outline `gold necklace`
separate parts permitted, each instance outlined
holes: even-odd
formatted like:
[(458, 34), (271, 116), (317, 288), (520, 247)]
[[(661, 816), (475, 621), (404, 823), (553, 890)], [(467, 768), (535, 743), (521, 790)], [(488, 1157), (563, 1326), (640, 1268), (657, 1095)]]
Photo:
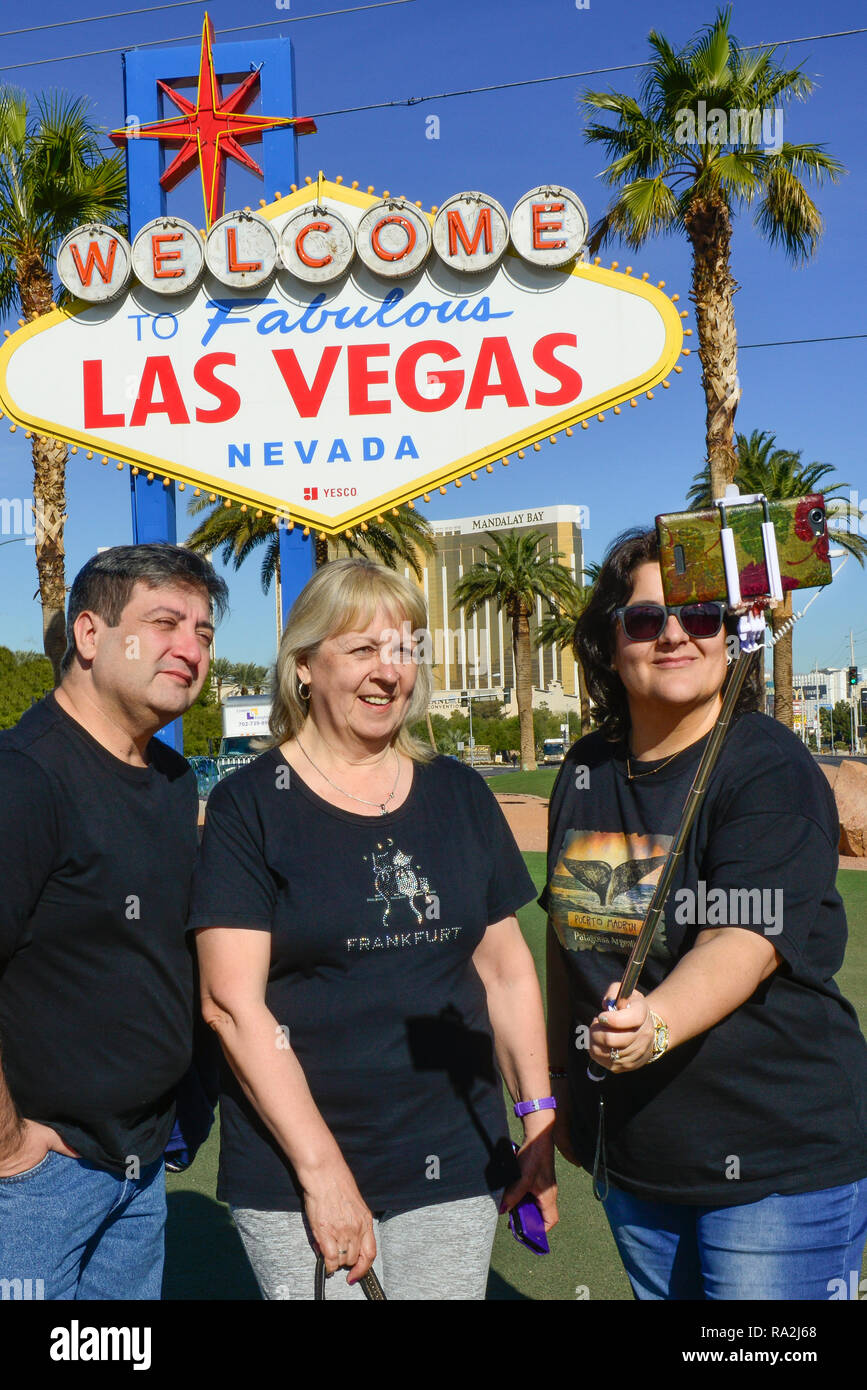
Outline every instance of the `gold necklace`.
[(627, 774), (627, 781), (631, 782), (638, 779), (652, 775), (662, 770), (682, 752), (686, 750), (678, 750), (658, 766), (653, 768), (646, 772), (635, 774), (631, 773), (631, 766), (629, 753), (627, 752), (626, 760)]

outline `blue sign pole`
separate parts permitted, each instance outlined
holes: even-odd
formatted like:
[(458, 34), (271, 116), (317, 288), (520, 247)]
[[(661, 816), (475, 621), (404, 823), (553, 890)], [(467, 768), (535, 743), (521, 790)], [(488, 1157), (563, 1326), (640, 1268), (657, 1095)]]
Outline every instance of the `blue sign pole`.
[(302, 529), (297, 526), (291, 531), (282, 523), (279, 529), (279, 543), (282, 609), (281, 618), (284, 629), (290, 609), (303, 588), (315, 572), (315, 548), (312, 534), (305, 538)]
[[(123, 54), (125, 124), (132, 129), (162, 118), (157, 82), (177, 83), (195, 77), (199, 70), (200, 49), (197, 45), (161, 50), (131, 50)], [(259, 63), (262, 110), (285, 116), (295, 116), (294, 65), (291, 40), (279, 38), (255, 43), (255, 58), (249, 43), (230, 43), (213, 46), (216, 72), (238, 82)], [(131, 241), (143, 224), (167, 213), (166, 196), (158, 182), (165, 166), (165, 147), (158, 140), (130, 138), (125, 142)], [(131, 476), (133, 544), (158, 541), (177, 542), (175, 485), (156, 477), (150, 484), (142, 472)], [(297, 181), (296, 134), (291, 126), (263, 132), (260, 161), (264, 172), (264, 196), (267, 200)], [(281, 527), (281, 566), (285, 612), (313, 571), (313, 541), (298, 534), (283, 560), (284, 532)], [(182, 721), (178, 719), (159, 733), (162, 739), (181, 752), (183, 745)], [(287, 542), (296, 536), (296, 531), (284, 533)]]

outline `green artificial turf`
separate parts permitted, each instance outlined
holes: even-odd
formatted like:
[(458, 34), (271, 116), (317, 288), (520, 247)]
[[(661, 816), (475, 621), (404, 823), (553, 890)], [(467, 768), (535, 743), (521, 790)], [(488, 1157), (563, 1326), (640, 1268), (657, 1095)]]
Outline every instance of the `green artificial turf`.
[(862, 1030), (867, 1037), (867, 870), (839, 870), (837, 878), (837, 887), (845, 902), (849, 931), (849, 939), (843, 966), (837, 977), (837, 982), (842, 992), (856, 1006)]
[(560, 767), (551, 766), (541, 767), (531, 772), (522, 772), (518, 771), (499, 774), (489, 779), (489, 785), (494, 793), (521, 793), (549, 798)]
[[(539, 1258), (521, 1248), (510, 1235), (504, 1218), (500, 1223), (494, 1249), (488, 1291), (488, 1300), (631, 1300), (631, 1291), (599, 1203), (592, 1196), (589, 1175), (558, 1160), (561, 1222), (551, 1236), (551, 1254)], [(258, 1290), (225, 1207), (216, 1201), (217, 1134), (216, 1127), (190, 1170), (167, 1178), (169, 1215), (164, 1299), (259, 1299)], [(862, 1028), (867, 1029), (867, 872), (840, 870), (837, 886), (846, 902), (850, 942), (837, 983), (858, 1010)], [(542, 981), (545, 977), (545, 916), (534, 902), (518, 914)], [(538, 887), (544, 883), (545, 855), (528, 852), (523, 856)], [(553, 769), (527, 774), (508, 774), (497, 780), (497, 789), (513, 790), (502, 785), (512, 779), (553, 778)], [(515, 1121), (514, 1135), (519, 1138), (520, 1126)], [(862, 1272), (867, 1276), (867, 1257)]]

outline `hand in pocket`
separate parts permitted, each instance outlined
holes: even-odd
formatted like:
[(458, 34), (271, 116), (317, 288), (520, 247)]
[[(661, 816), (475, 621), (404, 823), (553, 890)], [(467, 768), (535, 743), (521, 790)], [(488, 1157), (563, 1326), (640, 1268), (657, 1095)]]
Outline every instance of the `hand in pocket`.
[(22, 1121), (17, 1144), (0, 1156), (0, 1179), (20, 1175), (38, 1166), (44, 1159), (49, 1151), (55, 1151), (69, 1157), (80, 1157), (77, 1153), (68, 1146), (56, 1131), (47, 1126), (31, 1121)]

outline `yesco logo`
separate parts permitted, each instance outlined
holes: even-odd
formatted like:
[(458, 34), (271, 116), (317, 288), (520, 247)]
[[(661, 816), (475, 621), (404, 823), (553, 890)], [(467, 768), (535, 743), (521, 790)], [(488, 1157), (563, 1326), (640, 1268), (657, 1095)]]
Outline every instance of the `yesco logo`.
[[(322, 497), (330, 499), (351, 498), (357, 497), (359, 491), (354, 487), (331, 487), (321, 489)], [(320, 491), (318, 487), (304, 488), (303, 501), (313, 501), (318, 500)]]

